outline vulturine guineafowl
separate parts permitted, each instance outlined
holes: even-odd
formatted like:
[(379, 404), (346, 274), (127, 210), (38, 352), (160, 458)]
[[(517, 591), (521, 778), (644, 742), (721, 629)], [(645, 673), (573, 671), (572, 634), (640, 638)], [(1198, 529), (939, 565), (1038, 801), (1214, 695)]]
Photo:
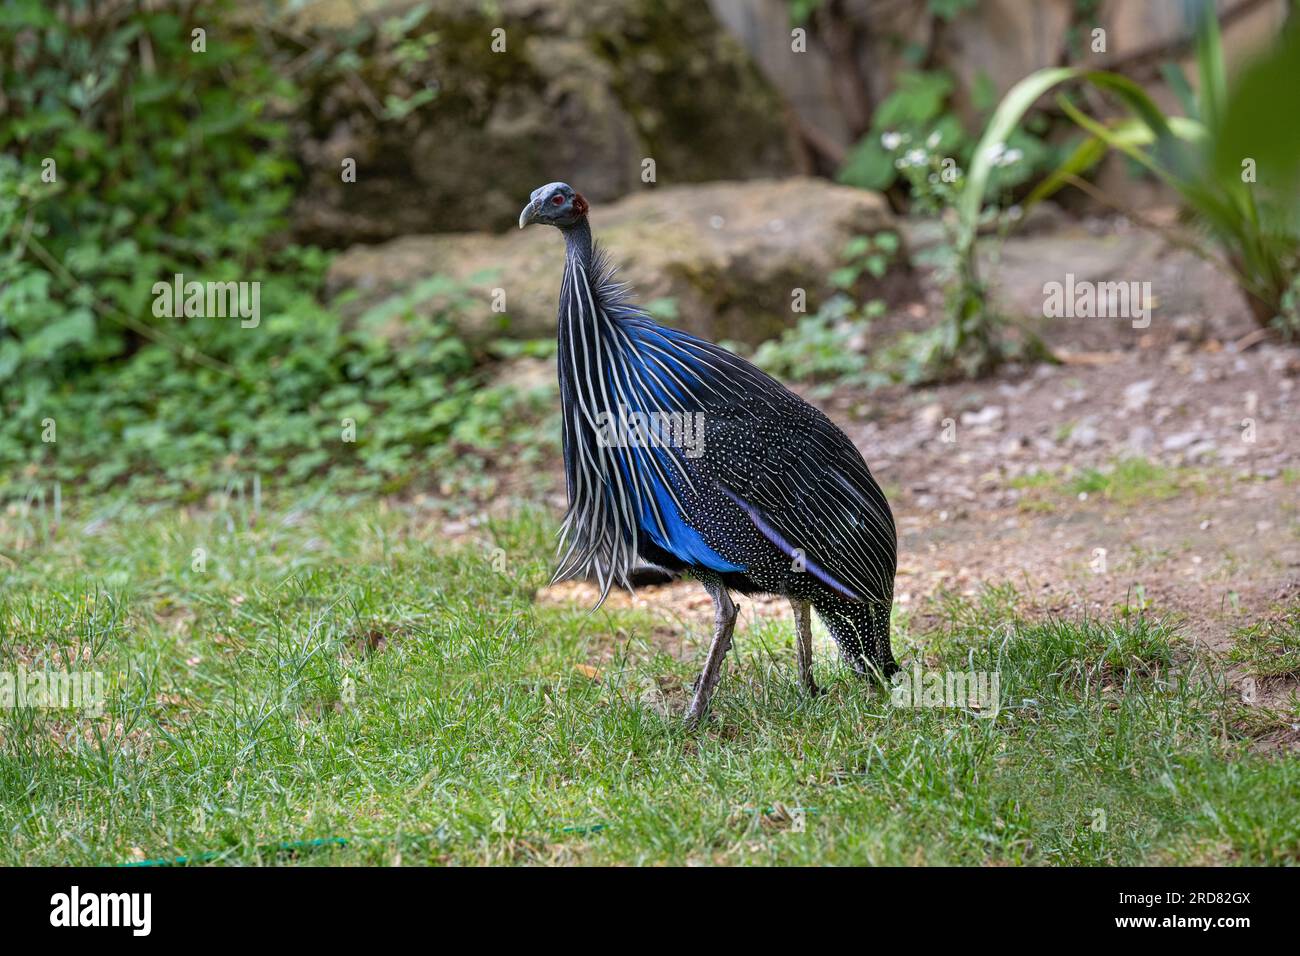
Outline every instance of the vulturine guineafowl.
[(789, 599), (794, 610), (800, 678), (814, 695), (809, 607), (816, 608), (847, 662), (859, 673), (886, 677), (898, 669), (891, 651), (889, 623), (896, 566), (896, 530), (889, 504), (855, 446), (825, 415), (748, 362), (711, 343), (681, 331), (660, 326), (629, 303), (627, 290), (591, 237), (586, 200), (568, 185), (556, 182), (535, 189), (518, 222), (555, 225), (567, 244), (558, 315), (558, 358), (568, 509), (561, 531), (561, 561), (554, 580), (595, 575), (605, 597), (614, 583), (629, 587), (629, 573), (639, 561), (694, 575), (711, 595), (716, 613), (713, 640), (686, 719), (695, 725), (705, 713), (731, 640), (737, 612), (729, 592), (781, 594)]

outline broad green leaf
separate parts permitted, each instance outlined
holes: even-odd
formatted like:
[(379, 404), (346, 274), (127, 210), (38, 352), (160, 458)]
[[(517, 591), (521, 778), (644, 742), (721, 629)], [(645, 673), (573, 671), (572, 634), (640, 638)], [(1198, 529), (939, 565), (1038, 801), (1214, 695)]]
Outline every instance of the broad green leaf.
[(1078, 77), (1082, 72), (1076, 68), (1049, 68), (1035, 72), (1012, 87), (993, 113), (983, 135), (976, 146), (958, 206), (958, 212), (961, 231), (958, 246), (963, 248), (973, 242), (989, 178), (993, 168), (993, 150), (996, 145), (1004, 143), (1036, 100), (1054, 86)]
[(1201, 14), (1196, 36), (1197, 62), (1200, 79), (1200, 116), (1209, 128), (1217, 128), (1221, 122), (1226, 98), (1226, 84), (1221, 37), (1214, 3), (1210, 0), (1200, 0)]
[(870, 131), (854, 146), (836, 175), (836, 180), (846, 185), (877, 191), (887, 188), (894, 180), (897, 174), (894, 164), (894, 157), (881, 146), (878, 133)]
[(1300, 79), (1300, 28), (1292, 27), (1263, 57), (1244, 68), (1233, 89), (1214, 135), (1213, 163), (1217, 179), (1241, 182), (1244, 160), (1253, 159), (1258, 184), (1266, 191), (1294, 198), (1300, 191)]

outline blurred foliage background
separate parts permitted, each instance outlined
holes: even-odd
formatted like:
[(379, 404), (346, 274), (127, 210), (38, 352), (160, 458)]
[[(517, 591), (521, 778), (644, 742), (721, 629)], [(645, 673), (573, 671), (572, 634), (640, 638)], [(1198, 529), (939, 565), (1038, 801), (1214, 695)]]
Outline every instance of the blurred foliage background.
[[(45, 481), (76, 482), (92, 492), (122, 486), (143, 497), (191, 497), (254, 474), (282, 473), (294, 481), (335, 471), (347, 486), (388, 488), (446, 458), (453, 433), (476, 438), (479, 409), (498, 422), (505, 397), (476, 389), (473, 357), (442, 320), (410, 316), (402, 346), (370, 334), (367, 315), (346, 327), (319, 297), (326, 252), (294, 243), (288, 228), (291, 201), (303, 177), (291, 147), (287, 118), (300, 106), (306, 84), (329, 85), (349, 63), (343, 52), (294, 72), (267, 30), (232, 2), (193, 4), (50, 4), (35, 0), (0, 6), (0, 62), (4, 70), (5, 109), (0, 120), (0, 378), (5, 402), (0, 441), (1, 488), (12, 498)], [(178, 273), (199, 281), (260, 281), (262, 319), (255, 333), (228, 317), (154, 318), (151, 286)], [(405, 42), (386, 22), (346, 39), (346, 49), (370, 42), (374, 30), (389, 30), (388, 43)], [(365, 441), (341, 442), (345, 420), (354, 422)], [(444, 282), (448, 312), (458, 308), (458, 290)], [(54, 182), (39, 176), (46, 160), (53, 160)], [(204, 50), (195, 50), (197, 29), (204, 30)], [(51, 426), (56, 441), (39, 440)], [(395, 114), (407, 106), (390, 98)]]

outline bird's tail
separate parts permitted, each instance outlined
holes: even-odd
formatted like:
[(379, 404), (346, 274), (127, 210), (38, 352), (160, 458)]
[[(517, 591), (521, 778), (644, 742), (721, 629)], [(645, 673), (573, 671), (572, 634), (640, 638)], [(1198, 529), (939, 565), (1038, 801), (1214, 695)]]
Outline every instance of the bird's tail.
[(887, 679), (899, 669), (892, 652), (890, 637), (890, 609), (873, 602), (850, 601), (836, 594), (825, 594), (813, 603), (818, 614), (837, 643), (845, 662), (861, 675), (868, 676), (875, 674)]

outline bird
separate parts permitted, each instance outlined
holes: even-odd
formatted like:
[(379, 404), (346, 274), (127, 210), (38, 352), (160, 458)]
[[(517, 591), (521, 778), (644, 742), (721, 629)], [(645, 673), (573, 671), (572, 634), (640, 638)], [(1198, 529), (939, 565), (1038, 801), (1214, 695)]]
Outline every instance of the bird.
[(562, 424), (562, 447), (568, 505), (559, 533), (559, 562), (552, 582), (592, 577), (600, 584), (599, 608), (615, 584), (631, 589), (630, 576), (644, 563), (698, 579), (714, 604), (713, 636), (684, 721), (698, 727), (708, 710), (739, 614), (731, 593), (784, 595), (794, 613), (799, 681), (812, 697), (822, 693), (813, 676), (810, 607), (817, 611), (847, 664), (860, 676), (885, 681), (898, 670), (890, 642), (890, 619), (897, 562), (897, 534), (891, 507), (856, 446), (826, 415), (748, 361), (700, 337), (657, 323), (633, 302), (632, 292), (591, 234), (588, 200), (566, 183), (552, 182), (533, 190), (518, 222), (558, 227), (566, 244), (559, 298), (557, 360)]

